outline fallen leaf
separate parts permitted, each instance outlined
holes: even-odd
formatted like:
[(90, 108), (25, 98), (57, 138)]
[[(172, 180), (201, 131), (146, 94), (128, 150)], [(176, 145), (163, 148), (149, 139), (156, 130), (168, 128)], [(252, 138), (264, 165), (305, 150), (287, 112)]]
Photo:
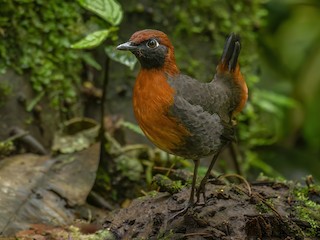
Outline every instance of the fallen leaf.
[(53, 142), (52, 151), (55, 152), (66, 153), (70, 153), (82, 150), (88, 147), (95, 142), (98, 135), (99, 130), (100, 126), (94, 120), (87, 118), (74, 118), (65, 123), (63, 128), (55, 134)]
[(18, 230), (27, 229), (33, 224), (40, 224), (60, 226), (72, 223), (76, 217), (74, 208), (72, 207), (84, 204), (94, 182), (99, 159), (99, 144), (94, 144), (89, 148), (80, 152), (65, 155), (61, 155), (53, 159), (48, 156), (40, 156), (32, 154), (25, 154), (3, 159), (0, 163), (0, 235), (7, 236), (13, 236)]

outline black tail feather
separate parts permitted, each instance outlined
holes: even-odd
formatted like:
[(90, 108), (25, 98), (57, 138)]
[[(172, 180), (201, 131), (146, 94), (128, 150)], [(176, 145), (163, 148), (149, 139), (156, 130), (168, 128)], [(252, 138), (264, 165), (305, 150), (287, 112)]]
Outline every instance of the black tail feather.
[(223, 65), (227, 66), (229, 71), (234, 71), (237, 65), (238, 57), (240, 53), (241, 46), (240, 41), (240, 36), (234, 33), (231, 33), (229, 37), (227, 39), (225, 44), (223, 53), (222, 54), (221, 61)]

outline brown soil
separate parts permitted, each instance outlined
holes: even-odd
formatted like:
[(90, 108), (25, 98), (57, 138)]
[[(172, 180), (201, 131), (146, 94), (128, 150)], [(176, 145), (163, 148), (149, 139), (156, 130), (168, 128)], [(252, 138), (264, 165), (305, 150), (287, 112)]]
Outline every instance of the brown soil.
[(105, 225), (114, 234), (116, 239), (235, 239), (304, 239), (304, 230), (311, 227), (309, 223), (296, 219), (294, 215), (294, 202), (290, 193), (289, 187), (285, 184), (273, 183), (260, 183), (252, 184), (251, 189), (247, 187), (243, 184), (239, 185), (227, 185), (216, 182), (212, 182), (207, 184), (206, 188), (207, 198), (204, 204), (190, 208), (186, 213), (180, 216), (172, 217), (176, 214), (176, 210), (184, 208), (189, 199), (190, 189), (186, 187), (178, 193), (171, 195), (168, 193), (159, 193), (155, 196), (148, 196), (134, 200), (132, 204), (126, 209), (122, 209), (112, 213)]

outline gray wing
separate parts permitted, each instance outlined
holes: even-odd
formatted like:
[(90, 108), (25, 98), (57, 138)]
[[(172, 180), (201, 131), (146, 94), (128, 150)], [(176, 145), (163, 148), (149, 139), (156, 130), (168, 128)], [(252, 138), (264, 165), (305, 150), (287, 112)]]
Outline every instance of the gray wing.
[(174, 88), (176, 92), (176, 96), (182, 97), (193, 106), (199, 106), (205, 111), (211, 114), (215, 114), (219, 115), (224, 122), (229, 123), (231, 119), (230, 119), (233, 108), (233, 104), (231, 101), (231, 92), (230, 88), (226, 87), (224, 83), (220, 81), (215, 81), (215, 79), (209, 83), (202, 83), (188, 76), (184, 75), (179, 75), (178, 77), (172, 78), (169, 77), (168, 80), (169, 84)]
[(199, 105), (194, 105), (190, 104), (187, 100), (180, 96), (176, 96), (174, 103), (171, 107), (169, 113), (177, 119), (191, 134), (192, 136), (186, 137), (184, 146), (181, 146), (181, 148), (175, 150), (175, 153), (181, 156), (188, 158), (197, 158), (209, 155), (216, 152), (222, 146), (225, 141), (223, 137), (226, 133), (225, 127), (218, 114), (214, 113), (212, 114), (206, 111)]

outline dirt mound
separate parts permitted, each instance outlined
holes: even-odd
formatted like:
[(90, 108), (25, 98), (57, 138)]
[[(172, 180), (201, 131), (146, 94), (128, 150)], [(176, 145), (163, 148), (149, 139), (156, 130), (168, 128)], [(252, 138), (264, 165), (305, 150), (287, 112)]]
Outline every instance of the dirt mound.
[(185, 207), (189, 197), (190, 189), (186, 188), (180, 192), (173, 195), (166, 193), (159, 193), (154, 196), (149, 196), (137, 199), (127, 208), (119, 210), (113, 213), (105, 224), (105, 227), (109, 229), (116, 237), (116, 239), (259, 239), (304, 239), (304, 231), (312, 226), (306, 221), (298, 220), (295, 216), (295, 204), (299, 204), (292, 199), (292, 189), (285, 184), (273, 183), (260, 183), (254, 184), (250, 187), (243, 185), (227, 185), (212, 182), (207, 184), (206, 188), (207, 196), (205, 203), (191, 208), (184, 214), (174, 217), (176, 211)]

